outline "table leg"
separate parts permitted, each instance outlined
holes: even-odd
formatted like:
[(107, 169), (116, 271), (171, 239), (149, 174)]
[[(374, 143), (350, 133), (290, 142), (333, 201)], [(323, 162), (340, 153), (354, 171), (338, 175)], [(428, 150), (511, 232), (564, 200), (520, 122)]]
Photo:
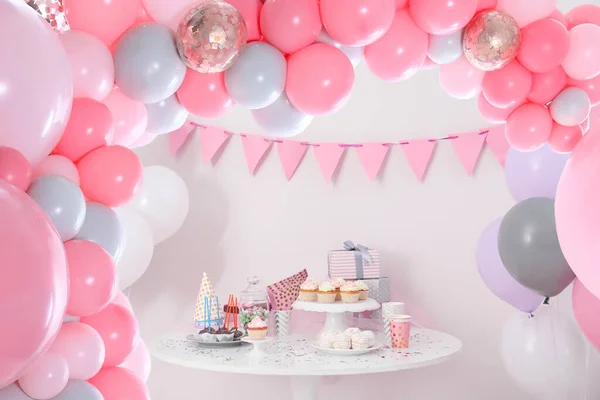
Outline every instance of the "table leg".
[(346, 320), (346, 313), (327, 313), (326, 321), (324, 326), (323, 331), (334, 330), (342, 331), (342, 332), (348, 328)]
[(318, 400), (318, 390), (321, 377), (317, 376), (291, 376), (290, 379), (290, 383), (292, 394), (292, 400)]

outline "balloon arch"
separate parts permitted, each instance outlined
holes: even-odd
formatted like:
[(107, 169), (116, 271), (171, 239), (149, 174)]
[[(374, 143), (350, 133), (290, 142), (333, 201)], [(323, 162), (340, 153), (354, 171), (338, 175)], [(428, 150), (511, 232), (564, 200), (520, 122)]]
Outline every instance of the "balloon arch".
[[(144, 382), (148, 377), (149, 359), (130, 306), (118, 288), (118, 271), (122, 288), (136, 281), (150, 261), (153, 245), (173, 234), (184, 221), (188, 206), (187, 189), (179, 177), (162, 167), (143, 168), (133, 149), (182, 127), (190, 114), (209, 119), (225, 114), (235, 102), (248, 108), (264, 131), (277, 138), (299, 135), (316, 116), (334, 113), (347, 102), (355, 81), (354, 67), (364, 59), (369, 70), (384, 81), (402, 81), (424, 68), (438, 67), (441, 87), (456, 99), (478, 98), (479, 111), (489, 122), (506, 124), (506, 138), (514, 149), (530, 152), (547, 145), (559, 154), (573, 151), (559, 186), (556, 202), (547, 198), (527, 198), (483, 233), (497, 257), (490, 261), (485, 254), (477, 259), (501, 265), (503, 277), (514, 290), (528, 290), (526, 306), (517, 307), (530, 312), (542, 297), (558, 295), (577, 276), (574, 306), (580, 327), (597, 347), (600, 343), (594, 319), (600, 309), (600, 274), (595, 264), (600, 257), (600, 133), (590, 131), (590, 110), (600, 102), (600, 7), (586, 4), (563, 14), (556, 9), (556, 0), (265, 0), (203, 1), (199, 0), (7, 0), (0, 2), (0, 51), (7, 56), (0, 64), (0, 186), (0, 254), (6, 262), (0, 273), (0, 305), (0, 321), (11, 329), (0, 329), (0, 398), (85, 399), (150, 398)], [(123, 224), (140, 233), (127, 245), (143, 256), (127, 256), (130, 264), (144, 266), (131, 270), (120, 266)], [(516, 240), (525, 230), (522, 220), (535, 227), (534, 245), (528, 247)], [(65, 313), (80, 319), (79, 323), (62, 324)]]

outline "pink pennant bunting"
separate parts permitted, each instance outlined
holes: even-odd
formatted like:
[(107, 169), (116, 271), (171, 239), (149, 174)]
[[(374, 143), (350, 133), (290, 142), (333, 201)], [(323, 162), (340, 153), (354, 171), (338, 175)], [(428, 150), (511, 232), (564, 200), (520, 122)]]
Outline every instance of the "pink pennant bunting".
[(330, 182), (337, 169), (346, 148), (336, 143), (321, 143), (313, 148), (318, 163), (326, 183)]
[(365, 143), (356, 148), (358, 154), (362, 164), (370, 180), (375, 180), (377, 177), (389, 151), (389, 147), (380, 143)]
[(408, 160), (411, 167), (419, 182), (422, 182), (423, 179), (428, 167), (429, 163), (437, 142), (426, 139), (422, 140), (415, 140), (411, 141), (407, 144), (402, 144), (402, 148)]
[(286, 177), (288, 181), (291, 179), (303, 158), (308, 148), (308, 146), (296, 141), (288, 141), (284, 140), (277, 143), (277, 148), (282, 166)]
[(171, 156), (176, 156), (179, 151), (187, 142), (193, 131), (195, 127), (192, 123), (188, 121), (179, 129), (168, 134), (169, 146), (169, 151)]
[(209, 163), (215, 156), (228, 140), (231, 136), (231, 134), (226, 132), (222, 129), (216, 127), (208, 126), (200, 130), (201, 150), (202, 159), (205, 164)]
[(507, 154), (510, 148), (510, 145), (506, 139), (505, 132), (505, 125), (499, 125), (501, 126), (491, 127), (487, 135), (486, 142), (489, 147), (502, 166), (504, 166)]
[(248, 167), (251, 174), (254, 174), (256, 170), (261, 163), (266, 154), (272, 145), (272, 141), (268, 140), (261, 136), (255, 135), (242, 135), (241, 139), (247, 162)]
[(480, 134), (477, 132), (475, 133), (460, 134), (457, 138), (451, 140), (454, 146), (454, 148), (462, 163), (468, 175), (471, 175), (477, 162), (486, 138), (486, 134)]

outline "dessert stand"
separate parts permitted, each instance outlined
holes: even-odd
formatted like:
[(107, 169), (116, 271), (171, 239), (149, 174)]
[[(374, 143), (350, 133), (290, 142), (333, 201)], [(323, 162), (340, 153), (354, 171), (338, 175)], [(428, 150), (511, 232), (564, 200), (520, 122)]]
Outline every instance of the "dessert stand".
[(334, 330), (345, 331), (348, 327), (346, 321), (346, 312), (357, 313), (368, 311), (376, 310), (380, 308), (379, 303), (370, 297), (369, 299), (356, 302), (357, 303), (345, 303), (338, 301), (331, 303), (326, 303), (299, 301), (294, 302), (292, 306), (293, 309), (311, 312), (316, 312), (327, 313), (326, 321), (322, 331)]

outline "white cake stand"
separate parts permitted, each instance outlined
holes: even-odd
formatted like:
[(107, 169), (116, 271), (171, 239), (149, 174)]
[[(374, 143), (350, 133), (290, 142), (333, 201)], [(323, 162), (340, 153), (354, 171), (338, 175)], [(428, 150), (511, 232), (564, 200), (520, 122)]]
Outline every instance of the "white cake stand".
[(357, 313), (368, 311), (376, 310), (380, 308), (379, 303), (373, 299), (369, 298), (369, 299), (359, 301), (355, 303), (344, 303), (339, 301), (332, 303), (326, 303), (299, 301), (294, 302), (292, 306), (293, 309), (306, 311), (328, 313), (323, 331), (334, 330), (343, 331), (348, 328), (346, 321), (345, 314), (346, 312)]

